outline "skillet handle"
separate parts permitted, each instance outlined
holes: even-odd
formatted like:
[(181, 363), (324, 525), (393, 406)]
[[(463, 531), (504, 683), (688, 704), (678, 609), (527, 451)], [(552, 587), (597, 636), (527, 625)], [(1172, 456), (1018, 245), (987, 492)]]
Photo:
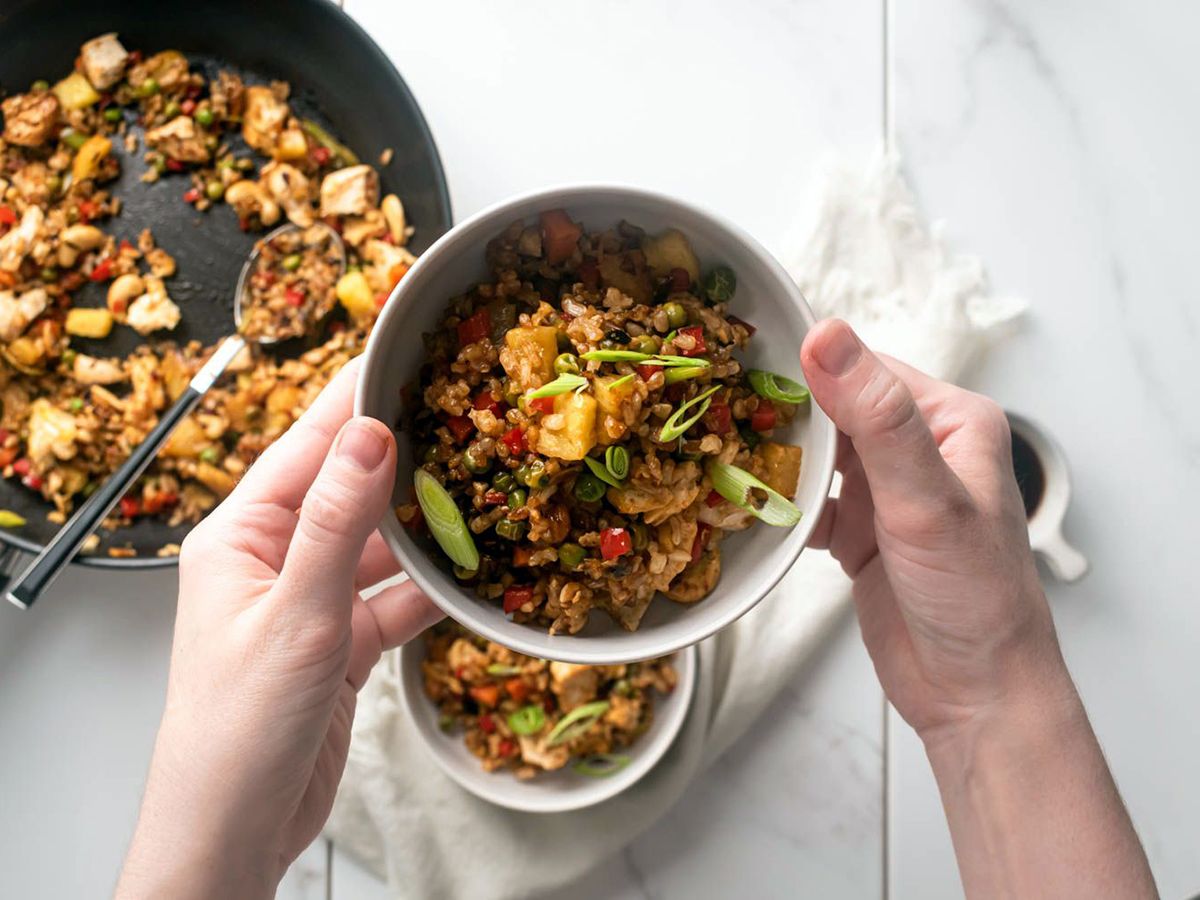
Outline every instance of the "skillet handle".
[(7, 599), (22, 609), (30, 608), (77, 553), (82, 545), (153, 460), (175, 427), (194, 410), (200, 400), (245, 344), (241, 337), (232, 337), (225, 340), (193, 378), (186, 390), (161, 417), (158, 423), (123, 463), (78, 510), (24, 571), (11, 583), (6, 592)]

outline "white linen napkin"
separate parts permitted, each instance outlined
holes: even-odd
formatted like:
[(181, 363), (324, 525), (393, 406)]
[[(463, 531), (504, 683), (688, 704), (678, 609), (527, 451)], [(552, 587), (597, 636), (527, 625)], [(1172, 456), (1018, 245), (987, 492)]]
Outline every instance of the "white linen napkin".
[[(775, 590), (749, 614), (700, 646), (700, 677), (691, 712), (672, 749), (652, 772), (624, 794), (590, 809), (553, 816), (507, 811), (472, 796), (443, 775), (427, 754), (402, 711), (394, 660), (381, 661), (360, 696), (347, 768), (325, 833), (385, 879), (398, 897), (524, 898), (572, 882), (602, 859), (620, 849), (661, 816), (704, 768), (740, 737), (786, 683), (792, 682), (849, 602), (849, 582), (826, 552), (807, 551)], [(783, 259), (819, 316), (840, 316), (854, 324), (869, 345), (903, 359), (939, 377), (953, 379), (1022, 304), (987, 297), (982, 264), (974, 257), (948, 256), (938, 236), (923, 220), (893, 158), (882, 155), (865, 169), (834, 163), (825, 168), (821, 201), (808, 234), (794, 257)], [(538, 865), (527, 864), (534, 847)]]

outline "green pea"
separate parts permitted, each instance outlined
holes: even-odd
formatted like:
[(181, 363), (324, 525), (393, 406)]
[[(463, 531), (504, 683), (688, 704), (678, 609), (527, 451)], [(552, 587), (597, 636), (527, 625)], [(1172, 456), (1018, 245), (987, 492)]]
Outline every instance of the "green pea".
[(495, 489), (502, 492), (507, 493), (513, 490), (516, 486), (516, 482), (512, 475), (505, 471), (500, 471), (493, 478), (492, 484)]
[(563, 567), (569, 569), (574, 569), (578, 567), (586, 557), (586, 551), (579, 545), (575, 543), (564, 543), (558, 549), (558, 558)]
[(288, 271), (296, 271), (300, 266), (302, 262), (302, 257), (298, 254), (292, 254), (285, 257), (282, 262), (283, 267)]
[(733, 270), (726, 266), (720, 265), (713, 268), (705, 277), (703, 287), (706, 296), (714, 303), (730, 301), (736, 290), (736, 276)]
[(166, 159), (161, 154), (155, 156), (152, 163), (154, 169), (160, 174), (164, 173), (166, 170)]
[(122, 111), (120, 107), (112, 106), (104, 110), (104, 116), (105, 120), (111, 123), (116, 123), (122, 120)]
[(54, 283), (58, 278), (58, 272), (56, 268), (52, 267), (46, 267), (41, 270), (40, 276), (44, 283)]
[(680, 303), (676, 301), (671, 301), (663, 305), (663, 309), (666, 314), (669, 325), (673, 328), (678, 328), (687, 324), (687, 312), (684, 306)]
[(67, 367), (72, 367), (77, 357), (77, 353), (74, 349), (67, 348), (62, 355), (62, 364)]
[(472, 474), (481, 474), (485, 472), (490, 468), (491, 462), (489, 458), (479, 451), (478, 446), (471, 446), (462, 455), (463, 466)]
[(205, 139), (204, 143), (207, 150), (211, 153), (215, 153), (220, 145), (220, 140), (218, 136), (214, 134), (210, 134)]
[(519, 488), (515, 488), (508, 493), (507, 504), (510, 509), (518, 509), (526, 506), (528, 494), (526, 490)]
[(612, 690), (619, 695), (625, 697), (630, 697), (633, 693), (633, 688), (631, 682), (626, 678), (622, 678), (615, 682)]
[(254, 167), (254, 163), (253, 159), (246, 157), (238, 158), (235, 163), (236, 168), (242, 171), (251, 171)]
[(83, 410), (84, 406), (84, 402), (82, 398), (76, 397), (69, 401), (69, 407), (70, 411), (77, 413)]
[(208, 199), (214, 201), (220, 200), (223, 196), (225, 189), (223, 184), (217, 180), (209, 180), (205, 186), (205, 194)]
[(48, 191), (52, 196), (58, 194), (62, 187), (62, 177), (56, 173), (48, 176), (46, 180), (46, 186)]
[(73, 150), (78, 150), (87, 142), (89, 135), (75, 131), (72, 131), (62, 136), (62, 140)]
[(41, 79), (34, 81), (31, 85), (31, 91), (36, 92), (44, 92), (50, 90), (50, 85), (48, 81)]
[(583, 472), (577, 477), (574, 487), (575, 496), (585, 502), (592, 502), (601, 499), (605, 492), (605, 484), (590, 472)]
[(453, 566), (453, 573), (456, 579), (463, 581), (469, 581), (475, 579), (478, 574), (478, 570), (474, 569), (467, 569), (457, 564)]
[(155, 78), (149, 77), (142, 82), (135, 90), (135, 94), (139, 97), (146, 98), (158, 93), (160, 89), (160, 85)]
[(211, 109), (205, 107), (197, 110), (194, 117), (196, 122), (203, 127), (208, 127), (212, 125), (214, 120), (214, 114)]
[(427, 447), (422, 455), (422, 458), (425, 463), (433, 463), (437, 461), (437, 445), (431, 445)]
[(747, 426), (743, 426), (738, 429), (739, 434), (742, 439), (747, 445), (749, 449), (753, 450), (758, 446), (762, 439), (760, 435)]
[(506, 403), (511, 407), (517, 407), (524, 394), (518, 385), (513, 380), (505, 380), (503, 383), (502, 392)]
[(649, 536), (647, 526), (640, 522), (634, 522), (629, 527), (633, 549), (639, 552), (647, 548), (649, 541)]
[(220, 451), (215, 447), (206, 447), (199, 455), (200, 460), (211, 465), (215, 465), (220, 459)]
[(549, 480), (549, 476), (545, 473), (545, 465), (539, 459), (523, 467), (527, 470), (524, 483), (531, 489), (538, 489), (546, 486)]
[(580, 374), (580, 366), (578, 357), (572, 353), (560, 353), (554, 361), (554, 371), (559, 374)]
[(447, 732), (454, 728), (455, 722), (454, 717), (448, 714), (443, 714), (439, 717), (438, 724), (441, 731)]
[(630, 349), (639, 353), (654, 354), (660, 350), (661, 346), (660, 340), (652, 335), (644, 334), (632, 338)]
[(168, 118), (172, 119), (180, 115), (182, 111), (180, 104), (174, 100), (170, 100), (165, 106), (162, 113)]
[(501, 520), (496, 523), (495, 528), (496, 533), (501, 537), (511, 541), (519, 541), (525, 534), (528, 527), (527, 523), (519, 521), (515, 521), (506, 518)]

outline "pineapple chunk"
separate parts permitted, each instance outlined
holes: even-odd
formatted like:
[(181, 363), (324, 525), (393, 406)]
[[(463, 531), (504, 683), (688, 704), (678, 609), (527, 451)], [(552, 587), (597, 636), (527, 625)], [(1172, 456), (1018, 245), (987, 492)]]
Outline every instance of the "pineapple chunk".
[(68, 311), (65, 323), (65, 330), (69, 335), (95, 339), (107, 338), (112, 329), (114, 320), (111, 312), (104, 308), (74, 308)]
[(196, 479), (210, 489), (222, 499), (230, 494), (236, 485), (235, 479), (226, 471), (208, 463), (202, 462), (196, 468)]
[(367, 319), (376, 312), (375, 296), (365, 275), (360, 271), (345, 273), (338, 281), (335, 290), (337, 298), (341, 304), (354, 319)]
[[(502, 355), (501, 360), (508, 375), (515, 380), (523, 391), (536, 388), (554, 379), (554, 361), (557, 355), (557, 329), (551, 326), (536, 326), (509, 329), (505, 336), (506, 347), (509, 352)], [(526, 379), (523, 373), (527, 367), (531, 376)]]
[[(543, 455), (565, 460), (582, 460), (595, 444), (595, 431), (597, 400), (589, 394), (570, 392), (556, 396), (553, 414), (544, 418), (538, 431), (537, 451)], [(553, 429), (547, 423), (558, 424)]]
[(169, 436), (161, 452), (163, 456), (179, 458), (195, 458), (211, 444), (201, 425), (194, 416), (186, 416)]
[(755, 451), (765, 467), (762, 480), (769, 486), (788, 499), (793, 499), (797, 488), (801, 467), (802, 447), (772, 442), (764, 442)]
[(52, 90), (63, 108), (69, 110), (76, 110), (85, 108), (94, 104), (100, 100), (100, 95), (82, 73), (75, 72), (55, 84)]
[[(597, 443), (603, 447), (620, 439), (625, 430), (623, 424), (624, 420), (623, 407), (628, 398), (635, 392), (634, 380), (630, 379), (614, 388), (612, 384), (620, 380), (620, 376), (601, 376), (594, 379), (593, 388), (599, 411), (597, 417)], [(610, 417), (615, 424), (605, 428), (605, 417)], [(615, 429), (619, 434), (610, 437), (610, 429)]]
[(670, 229), (656, 236), (645, 238), (642, 245), (642, 249), (648, 264), (655, 275), (659, 277), (666, 277), (674, 267), (685, 269), (691, 277), (692, 281), (698, 281), (700, 277), (700, 268), (698, 260), (686, 236), (676, 229)]

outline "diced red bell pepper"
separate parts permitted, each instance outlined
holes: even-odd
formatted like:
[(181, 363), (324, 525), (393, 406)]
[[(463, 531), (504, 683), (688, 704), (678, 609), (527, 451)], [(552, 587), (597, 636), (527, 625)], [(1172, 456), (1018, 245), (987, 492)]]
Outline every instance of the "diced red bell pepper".
[(501, 404), (490, 392), (485, 389), (480, 391), (475, 397), (473, 401), (473, 407), (477, 410), (490, 410), (495, 416), (499, 417), (502, 412)]
[(516, 751), (516, 745), (511, 739), (504, 739), (499, 742), (497, 749), (500, 756), (505, 757), (514, 755)]
[(31, 461), (26, 456), (15, 460), (12, 464), (13, 472), (19, 476), (27, 476), (31, 470)]
[(716, 506), (723, 502), (725, 498), (715, 490), (710, 490), (705, 499), (706, 506), (711, 508)]
[(490, 490), (485, 492), (483, 500), (486, 504), (493, 505), (502, 505), (507, 502), (507, 494), (501, 491), (494, 490)]
[(137, 498), (126, 496), (121, 499), (119, 505), (121, 515), (126, 518), (133, 518), (137, 516), (141, 510), (141, 504)]
[(516, 456), (525, 452), (527, 448), (524, 431), (518, 427), (514, 427), (507, 432), (501, 437), (501, 441), (506, 445), (512, 456)]
[(200, 198), (201, 194), (198, 188), (194, 187), (184, 192), (183, 197), (184, 201), (190, 204), (197, 202)]
[(186, 168), (185, 163), (178, 159), (172, 158), (167, 158), (165, 161), (165, 167), (172, 172), (183, 172)]
[(518, 610), (522, 606), (532, 600), (533, 590), (531, 586), (511, 586), (505, 590), (503, 601), (503, 610), (506, 614), (510, 614)]
[(63, 275), (60, 280), (60, 285), (65, 292), (72, 292), (78, 290), (83, 284), (85, 279), (81, 274), (75, 271), (71, 271)]
[(493, 683), (474, 686), (469, 689), (470, 696), (478, 703), (485, 706), (494, 707), (498, 704), (500, 691), (499, 686)]
[(672, 292), (686, 292), (689, 288), (691, 284), (691, 277), (689, 272), (685, 269), (678, 267), (670, 270), (669, 277), (670, 288)]
[(496, 729), (495, 723), (490, 715), (485, 714), (479, 717), (478, 722), (480, 729), (486, 734), (494, 733)]
[(582, 232), (581, 226), (571, 220), (565, 211), (561, 209), (544, 211), (540, 216), (544, 251), (547, 263), (551, 265), (557, 265), (569, 258), (574, 251)]
[(42, 478), (35, 474), (31, 473), (22, 479), (22, 483), (31, 490), (40, 490), (44, 483)]
[(698, 561), (702, 555), (710, 537), (712, 528), (706, 523), (700, 522), (697, 531), (691, 550), (691, 558), (692, 562)]
[(625, 528), (605, 528), (600, 535), (600, 548), (602, 557), (607, 560), (615, 559), (633, 550), (631, 536)]
[(313, 147), (310, 153), (312, 160), (319, 166), (324, 166), (330, 162), (332, 155), (331, 151), (326, 147), (318, 145)]
[(304, 291), (296, 288), (290, 288), (284, 292), (284, 300), (289, 306), (296, 307), (300, 307), (305, 303), (306, 295)]
[(489, 336), (491, 329), (490, 315), (486, 307), (480, 309), (469, 318), (461, 322), (457, 327), (458, 340), (461, 348), (480, 341)]
[(512, 677), (505, 681), (505, 689), (511, 698), (518, 702), (523, 702), (530, 692), (530, 686), (522, 677)]
[(677, 353), (682, 356), (693, 357), (699, 356), (707, 352), (707, 347), (703, 332), (702, 326), (697, 325), (686, 327), (679, 329), (679, 334), (690, 336), (693, 340), (693, 345), (690, 349), (677, 346)]
[(475, 424), (465, 415), (449, 417), (445, 423), (457, 442), (461, 443), (468, 439), (475, 431)]
[(110, 279), (112, 277), (114, 264), (112, 258), (106, 258), (98, 262), (89, 275), (90, 280), (94, 282), (98, 282)]
[(732, 427), (732, 416), (729, 404), (722, 402), (713, 402), (704, 418), (705, 423), (711, 433), (721, 435), (728, 433)]
[(118, 246), (121, 251), (129, 251), (135, 249), (133, 243), (126, 239), (121, 239)]
[(769, 431), (775, 427), (777, 419), (777, 412), (770, 400), (760, 399), (757, 407), (752, 414), (750, 424), (752, 430), (756, 432), (764, 432)]
[(643, 381), (649, 381), (652, 376), (656, 373), (662, 371), (663, 367), (656, 365), (638, 365), (636, 368), (636, 372)]
[(17, 447), (7, 447), (3, 448), (0, 448), (0, 468), (6, 467), (13, 462), (16, 458), (18, 451)]
[(15, 212), (10, 206), (4, 205), (0, 205), (0, 224), (5, 225), (13, 225), (19, 220)]
[(585, 258), (578, 268), (578, 273), (579, 281), (589, 288), (594, 288), (598, 286), (600, 278), (598, 264), (593, 258)]
[(193, 114), (196, 108), (196, 104), (195, 100), (190, 98), (184, 100), (180, 105), (181, 112), (185, 115), (190, 116)]
[(164, 492), (154, 494), (145, 498), (142, 507), (146, 514), (155, 514), (163, 510), (174, 506), (178, 503), (179, 495), (173, 492)]
[(542, 397), (529, 400), (527, 400), (527, 406), (531, 409), (545, 415), (551, 414), (554, 409), (554, 397)]
[(756, 327), (736, 316), (731, 315), (727, 316), (727, 321), (732, 324), (739, 325), (746, 329), (748, 335), (752, 337), (757, 331)]
[(377, 310), (382, 310), (390, 296), (390, 292), (381, 292), (375, 296), (375, 305)]
[(77, 208), (80, 218), (85, 224), (99, 215), (100, 207), (98, 203), (88, 200), (82, 200), (77, 204)]
[[(393, 288), (400, 282), (407, 273), (410, 267), (408, 263), (400, 262), (389, 268), (389, 279)], [(390, 233), (386, 236), (388, 242), (392, 242)]]

